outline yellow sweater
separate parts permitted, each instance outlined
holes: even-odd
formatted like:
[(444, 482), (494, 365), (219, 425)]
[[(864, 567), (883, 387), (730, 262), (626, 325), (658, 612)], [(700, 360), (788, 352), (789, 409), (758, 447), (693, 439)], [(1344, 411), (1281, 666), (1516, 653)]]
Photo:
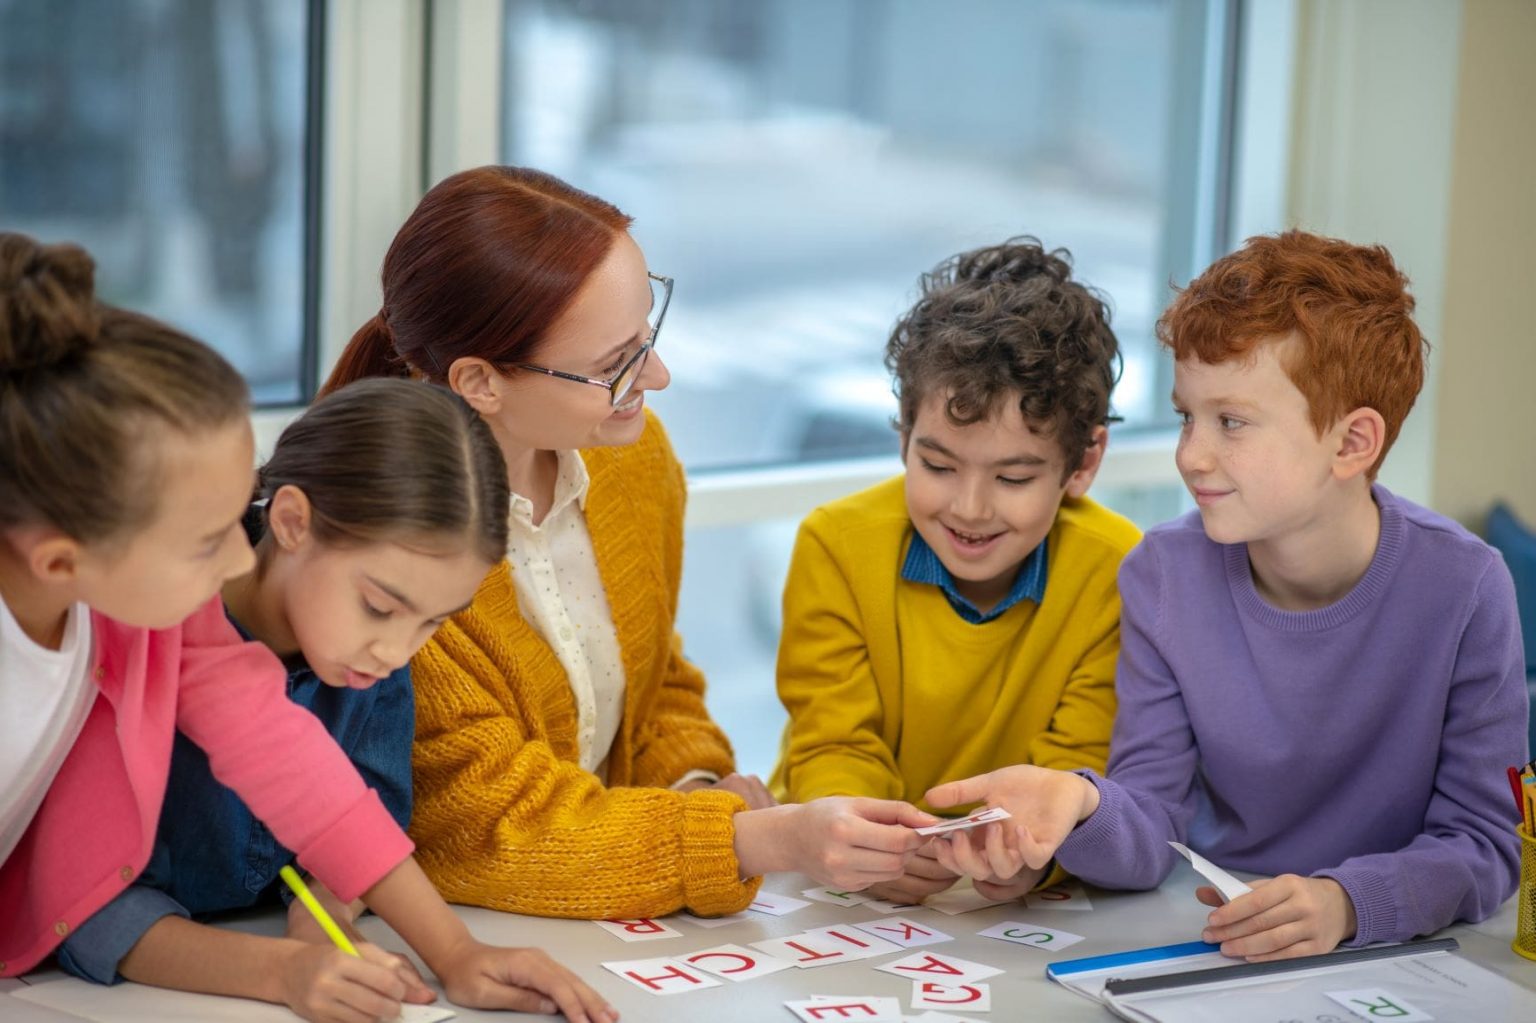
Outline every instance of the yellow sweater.
[(784, 623), (777, 666), (778, 690), (790, 717), (772, 786), (779, 797), (799, 801), (838, 793), (908, 800), (929, 809), (920, 799), (931, 786), (1021, 762), (1057, 769), (1104, 768), (1115, 707), (1114, 674), (1119, 645), (1118, 565), (1140, 536), (1135, 525), (1087, 498), (1064, 500), (1048, 539), (1048, 579), (1042, 602), (1023, 600), (992, 621), (976, 626), (959, 617), (938, 587), (903, 580), (900, 571), (912, 533), (901, 476), (815, 510), (800, 528), (785, 588)]
[(683, 907), (700, 914), (735, 913), (752, 901), (761, 879), (740, 880), (734, 849), (734, 813), (746, 808), (742, 799), (723, 791), (680, 793), (666, 788), (694, 768), (725, 775), (734, 769), (731, 747), (704, 709), (704, 677), (683, 656), (674, 621), (681, 571), (685, 480), (660, 423), (647, 412), (647, 428), (635, 445), (581, 452), (591, 476), (585, 514), (619, 639), (626, 676), (624, 717), (608, 758), (608, 785), (579, 766), (576, 704), (558, 657), (521, 615), (508, 566), (504, 561), (485, 578), (470, 608), (448, 621), (412, 660), (417, 716), (413, 765), (415, 801), (411, 832), (423, 867), (448, 901), (535, 915), (584, 918), (628, 918), (663, 915)]

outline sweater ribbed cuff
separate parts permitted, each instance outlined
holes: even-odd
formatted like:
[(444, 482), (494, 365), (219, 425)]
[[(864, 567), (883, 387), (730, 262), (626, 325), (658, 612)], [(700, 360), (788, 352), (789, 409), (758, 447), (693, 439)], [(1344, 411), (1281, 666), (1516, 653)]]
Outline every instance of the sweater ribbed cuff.
[(1356, 935), (1342, 943), (1345, 947), (1358, 947), (1380, 941), (1403, 940), (1410, 936), (1397, 934), (1399, 927), (1397, 908), (1392, 887), (1383, 876), (1373, 871), (1344, 868), (1333, 868), (1315, 872), (1312, 877), (1333, 879), (1341, 885), (1354, 906), (1357, 922)]
[(742, 910), (751, 903), (762, 883), (761, 876), (741, 880), (739, 863), (734, 848), (735, 827), (733, 815), (748, 808), (745, 801), (735, 794), (721, 790), (702, 790), (690, 793), (685, 797), (682, 833), (682, 875), (685, 905), (690, 912), (702, 916), (724, 915)]

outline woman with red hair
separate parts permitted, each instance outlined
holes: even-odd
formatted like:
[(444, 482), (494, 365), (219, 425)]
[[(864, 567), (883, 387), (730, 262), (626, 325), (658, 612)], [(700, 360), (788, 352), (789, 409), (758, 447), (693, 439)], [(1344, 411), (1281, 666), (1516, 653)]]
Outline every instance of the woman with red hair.
[(767, 870), (800, 870), (828, 884), (854, 889), (897, 877), (920, 840), (910, 829), (933, 819), (903, 803), (850, 798), (776, 807), (758, 780), (735, 774), (731, 748), (705, 710), (703, 675), (685, 659), (673, 624), (681, 575), (684, 476), (658, 419), (644, 407), (646, 392), (666, 387), (670, 374), (654, 352), (673, 282), (650, 271), (618, 208), (544, 173), (495, 165), (455, 174), (430, 190), (394, 239), (383, 266), (383, 309), (354, 336), (325, 389), (371, 375), (414, 375), (451, 386), (488, 421), (506, 459), (512, 496), (509, 557), (484, 580), (471, 606), (443, 626), (411, 662), (417, 691), (414, 835), (422, 864), (448, 900), (537, 915), (594, 918), (657, 916), (682, 908), (710, 916), (745, 909)]

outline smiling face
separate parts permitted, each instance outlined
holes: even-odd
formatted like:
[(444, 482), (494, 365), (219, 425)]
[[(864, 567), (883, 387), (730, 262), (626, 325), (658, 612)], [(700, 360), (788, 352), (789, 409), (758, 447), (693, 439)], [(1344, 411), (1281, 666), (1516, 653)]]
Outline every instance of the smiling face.
[(913, 525), (955, 579), (958, 591), (983, 611), (991, 608), (1005, 596), (1022, 563), (1049, 534), (1063, 498), (1085, 495), (1103, 457), (1106, 432), (1099, 426), (1080, 468), (1064, 478), (1064, 455), (1054, 436), (1037, 434), (1028, 427), (1015, 400), (1004, 401), (994, 416), (966, 426), (956, 426), (945, 413), (946, 395), (932, 395), (920, 405), (904, 442), (906, 500)]
[[(557, 450), (628, 444), (638, 440), (644, 428), (643, 408), (646, 391), (664, 389), (671, 376), (657, 352), (652, 350), (632, 391), (619, 407), (612, 406), (609, 392), (602, 387), (515, 368), (493, 380), (499, 398), (487, 417), (505, 448), (528, 450)], [(608, 254), (582, 285), (529, 361), (543, 368), (601, 380), (610, 380), (648, 339), (653, 293), (643, 253), (628, 234), (619, 234)]]
[(191, 438), (165, 427), (155, 431), (161, 438), (151, 467), (159, 488), (154, 520), (127, 540), (80, 547), (75, 570), (76, 598), (123, 624), (152, 629), (169, 628), (181, 622), (210, 599), (226, 580), (250, 571), (255, 559), (240, 522), (252, 490), (254, 445), (250, 422), (242, 415), (234, 423)]
[(1176, 456), (1179, 473), (1198, 504), (1206, 534), (1218, 543), (1250, 543), (1279, 539), (1319, 527), (1329, 505), (1324, 497), (1338, 470), (1336, 455), (1343, 443), (1338, 425), (1319, 435), (1311, 424), (1307, 399), (1287, 375), (1281, 362), (1293, 340), (1279, 339), (1255, 345), (1250, 358), (1234, 358), (1214, 365), (1189, 358), (1176, 362), (1173, 404), (1183, 422)]

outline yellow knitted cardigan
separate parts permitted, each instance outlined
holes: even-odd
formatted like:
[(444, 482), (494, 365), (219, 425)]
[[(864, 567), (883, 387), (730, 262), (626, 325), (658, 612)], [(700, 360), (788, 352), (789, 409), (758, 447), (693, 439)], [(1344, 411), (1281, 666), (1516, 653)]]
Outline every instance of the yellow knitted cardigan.
[(704, 709), (704, 676), (684, 658), (674, 622), (681, 572), (685, 478), (660, 423), (648, 411), (646, 428), (636, 444), (581, 452), (591, 476), (585, 514), (620, 644), (626, 679), (624, 718), (608, 756), (608, 785), (579, 766), (575, 697), (556, 655), (520, 613), (508, 563), (502, 562), (485, 578), (471, 606), (441, 627), (411, 662), (417, 706), (412, 835), (421, 864), (450, 902), (543, 916), (586, 918), (632, 918), (664, 915), (683, 907), (704, 916), (739, 911), (752, 900), (762, 879), (741, 880), (735, 852), (733, 815), (746, 805), (726, 791), (677, 792), (667, 788), (694, 768), (725, 775), (734, 769), (732, 748)]

